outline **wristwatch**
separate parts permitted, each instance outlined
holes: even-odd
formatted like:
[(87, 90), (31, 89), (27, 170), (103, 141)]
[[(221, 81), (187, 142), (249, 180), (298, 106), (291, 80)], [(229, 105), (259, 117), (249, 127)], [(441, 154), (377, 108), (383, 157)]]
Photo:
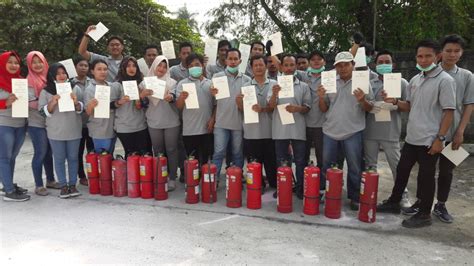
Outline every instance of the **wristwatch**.
[(445, 141), (446, 140), (446, 136), (438, 134), (437, 137), (440, 141)]

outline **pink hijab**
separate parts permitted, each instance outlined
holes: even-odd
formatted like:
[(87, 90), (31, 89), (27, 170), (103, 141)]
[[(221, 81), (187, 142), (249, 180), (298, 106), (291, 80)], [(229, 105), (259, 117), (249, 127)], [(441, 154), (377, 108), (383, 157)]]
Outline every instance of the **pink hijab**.
[[(33, 88), (34, 88), (36, 98), (37, 96), (38, 98), (41, 91), (46, 85), (47, 75), (49, 67), (48, 63), (46, 59), (42, 53), (38, 51), (32, 51), (27, 54), (26, 60), (28, 68), (28, 77), (27, 75), (28, 85)], [(44, 66), (43, 71), (40, 73), (36, 73), (32, 68), (32, 63), (34, 56), (36, 56), (43, 62)]]

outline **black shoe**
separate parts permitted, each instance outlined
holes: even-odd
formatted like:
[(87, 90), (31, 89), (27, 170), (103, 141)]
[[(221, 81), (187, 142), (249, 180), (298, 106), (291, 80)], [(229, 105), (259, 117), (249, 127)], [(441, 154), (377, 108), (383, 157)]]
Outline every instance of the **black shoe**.
[(59, 198), (66, 199), (70, 197), (71, 197), (70, 190), (69, 192), (69, 187), (67, 186), (63, 186), (61, 189), (60, 193)]
[(438, 203), (436, 204), (435, 205), (433, 212), (432, 210), (433, 215), (437, 216), (441, 221), (447, 223), (451, 223), (453, 222), (453, 218), (448, 212), (444, 203)]
[(30, 196), (25, 194), (20, 194), (15, 191), (10, 193), (5, 193), (4, 197), (3, 195), (3, 199), (4, 201), (15, 202), (19, 202), (26, 201), (30, 199)]
[(76, 186), (72, 185), (70, 186), (69, 187), (69, 193), (70, 197), (76, 197), (81, 195), (81, 193), (77, 190)]
[(358, 202), (351, 200), (349, 204), (350, 205), (350, 209), (353, 211), (358, 211), (359, 209), (359, 202)]
[(407, 208), (402, 208), (401, 212), (405, 215), (412, 216), (418, 213), (420, 209), (421, 200), (417, 200), (413, 205)]
[(393, 202), (389, 200), (391, 199), (386, 199), (388, 200), (385, 200), (380, 204), (377, 205), (377, 212), (384, 213), (388, 213), (399, 214), (400, 212), (400, 206), (398, 202)]
[(422, 227), (429, 226), (432, 224), (431, 215), (429, 214), (423, 214), (419, 212), (407, 219), (402, 222), (402, 226), (408, 228), (420, 228)]
[[(28, 190), (18, 186), (15, 182), (13, 185), (14, 187), (14, 193), (21, 195), (25, 194), (29, 191)], [(6, 195), (6, 193), (3, 187), (2, 189), (1, 187), (0, 191), (0, 195)]]
[(276, 199), (278, 195), (277, 191), (276, 190), (273, 194), (273, 198), (275, 198)]

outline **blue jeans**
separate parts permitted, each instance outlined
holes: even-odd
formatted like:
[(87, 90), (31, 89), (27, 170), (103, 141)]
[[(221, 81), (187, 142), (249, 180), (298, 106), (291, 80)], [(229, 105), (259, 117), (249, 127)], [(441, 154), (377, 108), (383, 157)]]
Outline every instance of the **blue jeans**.
[(32, 142), (34, 150), (34, 153), (32, 161), (32, 169), (36, 187), (43, 187), (42, 169), (43, 165), (46, 173), (47, 181), (49, 182), (54, 181), (54, 175), (52, 153), (50, 145), (47, 137), (47, 133), (45, 128), (43, 128), (28, 126), (27, 130)]
[(348, 198), (354, 201), (358, 202), (359, 200), (360, 186), (362, 170), (361, 165), (362, 165), (363, 149), (363, 140), (362, 131), (360, 131), (345, 140), (335, 140), (325, 134), (323, 138), (323, 168), (321, 172), (320, 190), (325, 190), (326, 180), (326, 170), (331, 167), (331, 164), (335, 164), (341, 156), (338, 151), (341, 150), (337, 147), (341, 147), (343, 154), (346, 158), (348, 167), (347, 188)]
[(292, 161), (292, 157), (289, 151), (289, 146), (291, 142), (293, 153), (293, 157), (296, 167), (296, 185), (297, 189), (301, 190), (303, 189), (304, 171), (307, 162), (305, 161), (306, 149), (306, 141), (302, 140), (289, 139), (285, 140), (275, 140), (275, 150), (276, 154), (277, 164), (280, 165), (285, 161), (289, 163), (288, 164), (291, 168)]
[(232, 156), (233, 164), (241, 168), (242, 168), (244, 163), (243, 154), (243, 130), (232, 130), (220, 128), (214, 128), (214, 152), (212, 162), (214, 164), (217, 166), (217, 177), (219, 177), (224, 157), (225, 157), (229, 141), (231, 142), (232, 148)]
[[(60, 186), (63, 187), (67, 185), (76, 185), (77, 181), (78, 167), (78, 152), (80, 143), (80, 139), (64, 141), (55, 140), (49, 139), (53, 153), (55, 170), (57, 175)], [(67, 161), (69, 178), (69, 182), (67, 182), (65, 164), (67, 158)]]
[(15, 166), (15, 161), (18, 154), (24, 142), (26, 131), (26, 127), (22, 127), (18, 128), (5, 126), (0, 126), (0, 178), (3, 184), (4, 189), (6, 193), (10, 193), (14, 191), (13, 179)]
[(104, 150), (111, 154), (113, 154), (115, 148), (116, 138), (115, 136), (114, 138), (108, 139), (99, 139), (93, 138), (94, 149), (96, 153), (100, 153)]

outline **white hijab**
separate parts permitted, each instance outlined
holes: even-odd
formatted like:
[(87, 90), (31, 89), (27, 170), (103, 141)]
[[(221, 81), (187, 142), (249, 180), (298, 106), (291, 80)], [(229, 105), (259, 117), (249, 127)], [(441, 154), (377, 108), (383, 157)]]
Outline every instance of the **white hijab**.
[[(161, 55), (157, 56), (150, 67), (149, 71), (148, 72), (147, 77), (156, 76), (156, 70), (159, 64), (163, 61), (165, 61), (167, 66), (167, 70), (165, 75), (161, 77), (156, 77), (159, 79), (166, 81), (166, 87), (167, 91), (172, 91), (177, 83), (177, 81), (171, 78), (170, 75), (170, 67), (168, 59), (165, 56)], [(149, 98), (155, 106), (156, 105), (157, 105), (159, 101), (159, 99), (153, 97), (149, 97)]]

